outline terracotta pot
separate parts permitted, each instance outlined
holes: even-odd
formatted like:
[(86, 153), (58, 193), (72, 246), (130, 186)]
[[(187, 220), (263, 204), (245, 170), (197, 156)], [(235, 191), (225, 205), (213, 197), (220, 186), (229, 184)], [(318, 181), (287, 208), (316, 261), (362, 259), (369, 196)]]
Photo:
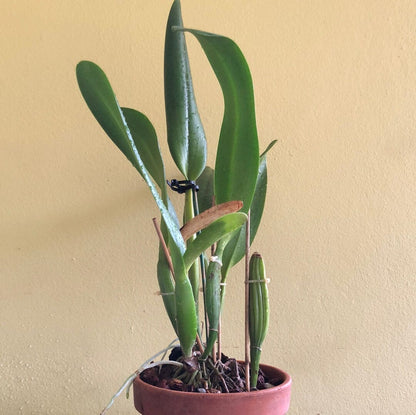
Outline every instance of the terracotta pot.
[(160, 388), (147, 384), (137, 377), (133, 383), (134, 397), (134, 404), (137, 411), (144, 415), (227, 415), (237, 414), (242, 415), (284, 415), (289, 410), (291, 386), (292, 380), (288, 374), (271, 366), (261, 365), (262, 369), (269, 379), (278, 379), (282, 382), (278, 386), (268, 389), (258, 391), (227, 394), (210, 394), (174, 391)]

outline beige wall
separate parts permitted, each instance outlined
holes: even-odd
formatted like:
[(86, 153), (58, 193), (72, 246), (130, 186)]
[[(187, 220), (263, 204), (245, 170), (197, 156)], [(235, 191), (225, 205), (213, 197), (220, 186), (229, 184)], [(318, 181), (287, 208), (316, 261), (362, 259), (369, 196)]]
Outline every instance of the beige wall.
[[(183, 0), (184, 20), (190, 26), (226, 34), (238, 41), (252, 68), (262, 149), (274, 137), (280, 141), (269, 158), (270, 182), (265, 219), (254, 247), (265, 255), (269, 272), (273, 314), (263, 360), (288, 370), (294, 378), (292, 414), (313, 415), (416, 414), (415, 334), (416, 213), (416, 45), (415, 38), (416, 2), (412, 0), (325, 0), (199, 1)], [(174, 337), (161, 305), (154, 273), (156, 240), (150, 219), (157, 213), (141, 179), (102, 132), (83, 103), (75, 81), (74, 68), (79, 59), (92, 59), (105, 69), (122, 104), (143, 110), (155, 124), (167, 159), (163, 106), (162, 67), (164, 27), (170, 1), (102, 1), (23, 0), (2, 3), (0, 18), (1, 151), (0, 158), (0, 414), (97, 414), (120, 384), (146, 358)], [(220, 124), (222, 102), (216, 82), (193, 38), (189, 43), (200, 109), (212, 144), (216, 139)], [(242, 320), (242, 275), (237, 272), (229, 281), (224, 345), (228, 354), (243, 357), (242, 330), (233, 331)], [(120, 398), (111, 414), (133, 414), (132, 402)], [(178, 176), (172, 164), (167, 165), (169, 178)]]

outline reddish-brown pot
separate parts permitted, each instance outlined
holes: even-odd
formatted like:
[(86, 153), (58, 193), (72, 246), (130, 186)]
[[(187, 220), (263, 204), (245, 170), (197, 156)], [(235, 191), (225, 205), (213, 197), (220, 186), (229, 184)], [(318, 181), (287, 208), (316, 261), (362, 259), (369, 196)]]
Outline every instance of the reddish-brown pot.
[(227, 415), (284, 415), (289, 410), (291, 386), (292, 380), (288, 374), (271, 366), (261, 365), (262, 369), (268, 378), (280, 380), (280, 384), (272, 388), (258, 391), (226, 394), (210, 394), (176, 391), (160, 388), (147, 384), (137, 377), (133, 383), (134, 397), (134, 404), (137, 411), (144, 415)]

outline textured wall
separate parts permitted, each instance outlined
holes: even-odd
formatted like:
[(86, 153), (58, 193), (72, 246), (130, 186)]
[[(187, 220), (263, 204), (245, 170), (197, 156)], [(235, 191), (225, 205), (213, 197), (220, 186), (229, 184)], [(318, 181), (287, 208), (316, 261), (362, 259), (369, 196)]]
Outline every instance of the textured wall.
[[(288, 370), (294, 377), (292, 414), (312, 415), (415, 414), (416, 247), (416, 114), (415, 39), (416, 3), (412, 0), (330, 0), (181, 1), (186, 25), (225, 34), (237, 40), (249, 62), (254, 80), (261, 148), (274, 138), (280, 140), (269, 158), (269, 193), (263, 225), (254, 247), (265, 255), (269, 272), (273, 314), (263, 360)], [(155, 124), (166, 156), (162, 76), (164, 26), (171, 1), (102, 1), (22, 0), (2, 4), (0, 48), (1, 121), (0, 128), (0, 413), (5, 414), (75, 414), (98, 413), (125, 378), (147, 357), (174, 337), (156, 292), (155, 265), (157, 243), (150, 220), (157, 212), (142, 181), (100, 129), (82, 101), (73, 72), (80, 59), (92, 59), (105, 69), (122, 104), (143, 110)], [(211, 143), (215, 143), (220, 127), (222, 101), (218, 87), (194, 39), (188, 39), (199, 106)], [(242, 267), (229, 281), (224, 328), (226, 353), (239, 357), (243, 356), (243, 329), (233, 330), (242, 322)], [(121, 398), (112, 413), (133, 414), (132, 402)], [(173, 166), (168, 165), (168, 177), (178, 176)]]

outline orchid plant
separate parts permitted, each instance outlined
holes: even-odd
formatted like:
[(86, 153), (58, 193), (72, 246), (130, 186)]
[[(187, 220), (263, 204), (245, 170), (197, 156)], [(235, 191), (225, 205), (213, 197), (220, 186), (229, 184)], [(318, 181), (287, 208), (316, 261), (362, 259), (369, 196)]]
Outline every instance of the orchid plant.
[[(260, 155), (257, 134), (252, 79), (246, 60), (236, 43), (226, 37), (183, 27), (180, 0), (175, 0), (170, 11), (166, 30), (164, 68), (165, 108), (167, 124), (167, 137), (170, 153), (182, 177), (178, 180), (167, 180), (155, 129), (145, 114), (130, 108), (120, 107), (104, 71), (92, 61), (81, 61), (76, 68), (77, 79), (82, 95), (95, 118), (110, 138), (140, 174), (149, 188), (161, 215), (160, 224), (154, 220), (160, 241), (157, 277), (165, 308), (180, 343), (183, 362), (216, 360), (214, 346), (218, 338), (220, 316), (224, 301), (226, 282), (231, 269), (246, 255), (259, 227), (265, 200), (267, 180), (266, 154), (273, 143)], [(195, 99), (184, 32), (194, 35), (204, 51), (221, 87), (224, 100), (224, 112), (218, 144), (214, 169), (206, 165), (207, 143)], [(269, 316), (266, 279), (263, 260), (259, 254), (254, 254), (249, 262), (246, 258), (247, 328), (251, 342), (251, 388), (256, 386), (261, 347), (267, 329)], [(183, 225), (175, 212), (169, 196), (170, 188), (184, 194)], [(198, 302), (202, 290), (202, 307)]]

